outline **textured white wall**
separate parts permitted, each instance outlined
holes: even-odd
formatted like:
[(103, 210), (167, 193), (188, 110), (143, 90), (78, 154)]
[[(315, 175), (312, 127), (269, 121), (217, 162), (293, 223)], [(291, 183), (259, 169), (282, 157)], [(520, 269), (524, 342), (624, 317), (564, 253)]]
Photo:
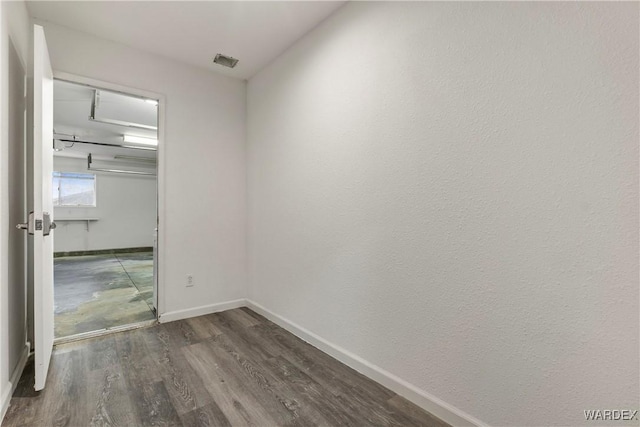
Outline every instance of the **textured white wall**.
[(639, 391), (638, 144), (638, 3), (353, 3), (346, 5), (248, 82), (249, 297), (268, 309), (405, 380), (484, 422), (495, 425), (584, 425), (584, 408), (638, 408)]
[[(84, 208), (55, 207), (54, 217), (58, 225), (55, 231), (54, 248), (55, 252), (144, 247), (153, 247), (153, 234), (156, 223), (157, 210), (156, 205), (157, 179), (153, 176), (102, 173), (98, 172), (96, 178), (96, 190), (97, 200), (96, 207)], [(87, 172), (85, 159), (54, 157), (54, 170), (62, 172)], [(80, 217), (100, 218), (96, 222), (91, 222), (87, 231), (86, 222), (73, 222), (59, 221), (60, 218), (78, 218)], [(127, 165), (115, 167), (127, 169)]]
[[(166, 97), (165, 146), (165, 206), (164, 219), (167, 233), (160, 240), (165, 249), (165, 258), (160, 265), (166, 289), (160, 299), (166, 301), (165, 312), (177, 311), (242, 298), (245, 294), (246, 280), (245, 135), (245, 82), (221, 76), (86, 34), (44, 22), (44, 27), (54, 70), (162, 94)], [(194, 275), (195, 287), (185, 288), (187, 273)]]

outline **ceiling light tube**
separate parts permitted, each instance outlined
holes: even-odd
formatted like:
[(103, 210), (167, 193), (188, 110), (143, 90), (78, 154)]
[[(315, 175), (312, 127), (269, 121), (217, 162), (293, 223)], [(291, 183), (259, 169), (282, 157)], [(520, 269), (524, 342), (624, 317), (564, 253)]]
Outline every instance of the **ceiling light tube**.
[(157, 146), (158, 142), (157, 139), (142, 137), (128, 135), (124, 135), (123, 138), (125, 143), (129, 143), (140, 144), (144, 145)]

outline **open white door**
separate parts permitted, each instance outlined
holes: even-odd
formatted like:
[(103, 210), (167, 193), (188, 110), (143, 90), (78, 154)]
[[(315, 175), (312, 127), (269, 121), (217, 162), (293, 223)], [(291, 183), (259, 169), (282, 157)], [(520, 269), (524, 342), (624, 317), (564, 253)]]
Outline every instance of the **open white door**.
[(33, 89), (33, 189), (33, 214), (29, 220), (29, 227), (33, 233), (34, 324), (35, 376), (35, 390), (42, 390), (45, 384), (53, 347), (54, 333), (53, 257), (53, 238), (51, 230), (55, 225), (52, 220), (53, 208), (52, 191), (53, 151), (53, 75), (43, 28), (35, 24), (34, 28)]

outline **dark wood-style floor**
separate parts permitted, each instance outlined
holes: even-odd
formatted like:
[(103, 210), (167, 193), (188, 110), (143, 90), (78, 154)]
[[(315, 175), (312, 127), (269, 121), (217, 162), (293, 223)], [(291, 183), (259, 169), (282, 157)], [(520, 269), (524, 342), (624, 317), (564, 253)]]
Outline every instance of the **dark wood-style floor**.
[(387, 389), (363, 376), (248, 309), (243, 308), (58, 346), (54, 352), (46, 389), (40, 393), (33, 392), (33, 364), (28, 366), (11, 401), (3, 426), (170, 425), (201, 426), (312, 426), (316, 425), (331, 426), (446, 426), (443, 422)]

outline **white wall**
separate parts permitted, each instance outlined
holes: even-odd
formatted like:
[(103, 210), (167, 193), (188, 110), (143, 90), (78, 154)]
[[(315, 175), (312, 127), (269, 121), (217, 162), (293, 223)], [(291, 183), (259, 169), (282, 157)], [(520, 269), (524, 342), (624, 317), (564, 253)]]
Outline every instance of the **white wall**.
[[(160, 243), (165, 247), (165, 258), (160, 260), (160, 271), (166, 287), (164, 294), (160, 292), (160, 313), (165, 313), (229, 301), (244, 297), (246, 284), (245, 235), (246, 219), (245, 196), (245, 82), (221, 76), (86, 34), (51, 24), (43, 23), (54, 70), (162, 94), (166, 96), (165, 151), (166, 165), (164, 199), (165, 203), (164, 222), (166, 233), (160, 236)], [(194, 275), (195, 287), (185, 288), (186, 274)]]
[(256, 76), (248, 84), (248, 117), (249, 297), (272, 312), (433, 395), (466, 414), (493, 425), (585, 425), (583, 409), (639, 408), (638, 134), (638, 3), (438, 3), (350, 2)]
[(21, 373), (28, 354), (26, 315), (26, 233), (15, 229), (15, 224), (24, 221), (26, 212), (25, 199), (26, 184), (25, 175), (25, 114), (26, 102), (24, 95), (29, 39), (29, 18), (24, 2), (0, 2), (0, 112), (1, 122), (0, 145), (0, 421), (7, 410), (11, 394)]
[[(58, 226), (55, 231), (54, 242), (54, 251), (58, 252), (147, 247), (153, 247), (153, 232), (156, 225), (156, 193), (157, 189), (155, 176), (115, 174), (96, 172), (96, 207), (55, 207), (54, 217)], [(54, 170), (61, 172), (80, 172), (87, 173), (86, 159), (63, 157), (54, 157)], [(87, 223), (62, 221), (65, 218), (98, 218), (98, 221), (90, 222), (87, 231)], [(132, 167), (128, 165), (120, 165), (115, 168), (125, 169)]]

